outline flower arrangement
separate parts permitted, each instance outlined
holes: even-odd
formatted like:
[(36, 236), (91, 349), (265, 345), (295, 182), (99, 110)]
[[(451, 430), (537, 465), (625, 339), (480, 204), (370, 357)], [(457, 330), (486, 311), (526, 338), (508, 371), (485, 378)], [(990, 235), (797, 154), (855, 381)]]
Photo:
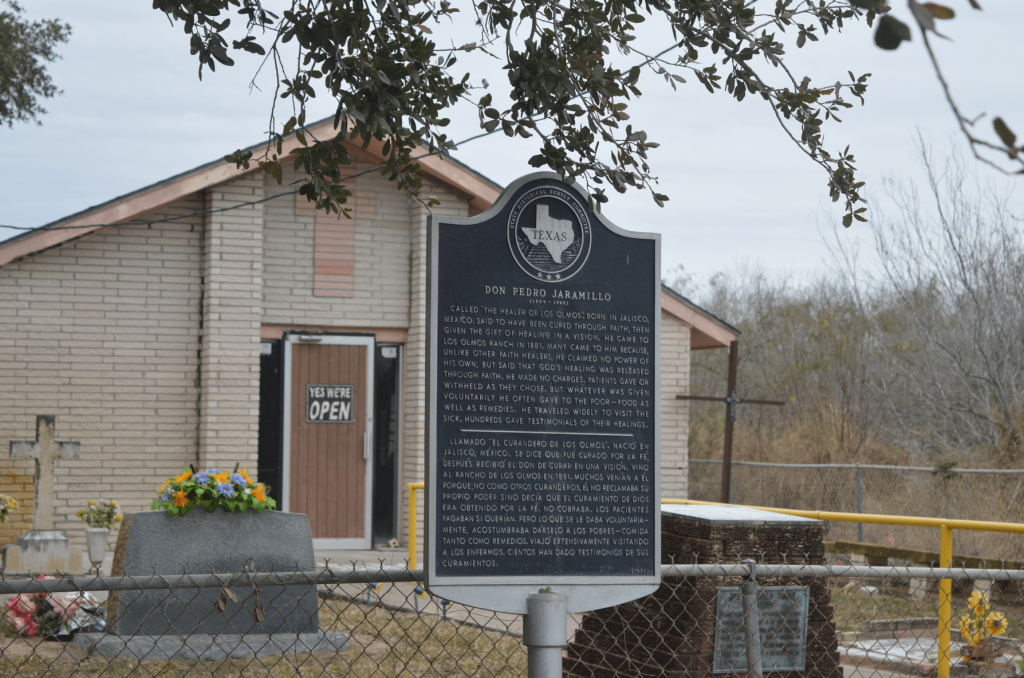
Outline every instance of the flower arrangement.
[(992, 611), (987, 594), (976, 590), (971, 593), (968, 599), (968, 611), (960, 617), (960, 634), (967, 643), (962, 652), (964, 657), (977, 659), (984, 658), (992, 653), (991, 642), (986, 642), (991, 637), (1005, 634), (1007, 629), (1007, 623), (1005, 615), (1000, 612)]
[(119, 512), (117, 501), (101, 499), (99, 501), (93, 500), (89, 500), (85, 509), (81, 509), (77, 512), (77, 516), (85, 522), (91, 528), (98, 528), (109, 529), (111, 525), (122, 523), (123, 516)]
[[(77, 593), (60, 594), (36, 593), (32, 594), (21, 594), (11, 598), (5, 605), (4, 617), (21, 636), (47, 636), (56, 634), (61, 626), (73, 618), (81, 605), (86, 601), (85, 594)], [(36, 579), (52, 578), (41, 575)]]
[(244, 511), (250, 508), (260, 512), (264, 509), (276, 509), (276, 502), (266, 494), (267, 490), (263, 484), (253, 482), (245, 469), (239, 469), (237, 464), (232, 472), (223, 472), (217, 469), (199, 471), (192, 467), (185, 469), (183, 473), (167, 480), (161, 488), (159, 498), (152, 502), (151, 507), (154, 511), (165, 507), (171, 516), (188, 514), (197, 504), (204, 506), (208, 511), (214, 511), (218, 505), (230, 511)]
[(14, 498), (4, 494), (0, 494), (0, 523), (5, 523), (9, 514), (16, 512), (19, 507), (19, 503)]

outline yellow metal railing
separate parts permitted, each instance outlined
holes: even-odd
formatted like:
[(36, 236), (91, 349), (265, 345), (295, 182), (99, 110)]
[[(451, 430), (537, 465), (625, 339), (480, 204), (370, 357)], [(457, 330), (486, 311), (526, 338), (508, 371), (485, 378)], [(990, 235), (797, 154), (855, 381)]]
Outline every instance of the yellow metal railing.
[(409, 493), (408, 534), (408, 550), (409, 570), (416, 569), (417, 565), (417, 543), (416, 536), (417, 514), (417, 491), (425, 489), (425, 483), (421, 481), (406, 484)]
[[(1024, 524), (902, 516), (785, 509), (771, 507), (747, 506), (745, 507), (826, 521), (899, 525), (938, 528), (940, 533), (939, 568), (952, 568), (953, 538), (953, 529), (1024, 534)], [(943, 579), (939, 581), (938, 636), (939, 651), (937, 669), (937, 678), (949, 678), (951, 658), (950, 654), (952, 603), (951, 599), (952, 583), (950, 579)], [(662, 504), (691, 505), (722, 505), (717, 503), (692, 500), (662, 499)]]

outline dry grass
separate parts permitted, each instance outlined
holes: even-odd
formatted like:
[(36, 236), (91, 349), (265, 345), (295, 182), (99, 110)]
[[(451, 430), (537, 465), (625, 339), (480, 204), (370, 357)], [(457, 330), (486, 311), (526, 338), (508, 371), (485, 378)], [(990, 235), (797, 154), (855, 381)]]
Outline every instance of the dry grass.
[[(440, 616), (395, 612), (379, 606), (369, 608), (358, 602), (323, 600), (320, 609), (321, 628), (348, 633), (351, 643), (344, 652), (272, 656), (219, 662), (110, 660), (90, 657), (74, 645), (31, 638), (0, 637), (0, 676), (78, 678), (85, 677), (158, 676), (162, 678), (185, 676), (303, 677), (348, 676), (355, 678), (398, 678), (443, 677), (517, 678), (526, 674), (526, 652), (518, 637), (510, 633), (445, 621)], [(858, 588), (848, 589), (836, 586), (831, 593), (837, 631), (861, 631), (870, 620), (901, 618), (937, 617), (937, 597), (921, 601), (907, 597), (905, 587), (884, 588), (870, 595)], [(1018, 595), (992, 594), (994, 608), (1007, 614), (1010, 637), (1024, 638), (1024, 603)], [(954, 596), (953, 624), (967, 608), (962, 597)]]
[(868, 594), (859, 589), (849, 590), (837, 586), (832, 592), (834, 615), (837, 631), (843, 632), (864, 631), (866, 623), (873, 620), (911, 618), (937, 617), (938, 613), (937, 603), (932, 600), (916, 600), (899, 595), (885, 594)]

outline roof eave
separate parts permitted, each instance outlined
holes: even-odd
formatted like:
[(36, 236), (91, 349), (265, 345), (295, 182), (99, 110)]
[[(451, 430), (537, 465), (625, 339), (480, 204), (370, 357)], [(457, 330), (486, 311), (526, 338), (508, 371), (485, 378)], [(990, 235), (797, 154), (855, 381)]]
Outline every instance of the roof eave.
[(728, 347), (730, 343), (738, 338), (740, 331), (736, 328), (667, 286), (662, 285), (662, 295), (661, 304), (662, 312), (670, 315), (691, 329), (691, 350), (702, 350)]

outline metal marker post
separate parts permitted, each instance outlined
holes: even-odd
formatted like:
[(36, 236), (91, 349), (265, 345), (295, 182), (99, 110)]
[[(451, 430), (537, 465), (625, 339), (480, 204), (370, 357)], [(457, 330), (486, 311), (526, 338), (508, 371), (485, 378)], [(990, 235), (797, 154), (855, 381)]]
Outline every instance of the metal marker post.
[(756, 577), (756, 562), (752, 560), (743, 560), (749, 569), (749, 575), (742, 585), (741, 593), (744, 617), (743, 623), (745, 636), (745, 643), (748, 678), (762, 678), (762, 652), (759, 633), (759, 619), (757, 606), (758, 588)]
[[(856, 504), (856, 512), (859, 514), (863, 512), (862, 507), (862, 474), (860, 464), (857, 462), (855, 469), (855, 482)], [(857, 523), (857, 542), (863, 542), (863, 523)]]
[(567, 644), (567, 599), (565, 595), (551, 591), (549, 587), (527, 597), (527, 613), (524, 618), (523, 633), (523, 640), (528, 649), (528, 678), (561, 678), (563, 671), (562, 650)]

